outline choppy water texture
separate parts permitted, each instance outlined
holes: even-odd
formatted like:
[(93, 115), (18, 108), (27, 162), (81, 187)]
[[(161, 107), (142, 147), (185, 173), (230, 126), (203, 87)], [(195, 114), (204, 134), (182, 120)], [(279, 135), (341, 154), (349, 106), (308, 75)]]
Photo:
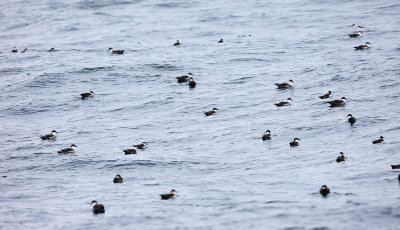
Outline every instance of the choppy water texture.
[[(0, 158), (0, 228), (7, 229), (359, 229), (400, 229), (400, 187), (397, 178), (400, 172), (390, 169), (390, 164), (399, 164), (400, 130), (400, 4), (396, 1), (202, 1), (132, 1), (114, 0), (24, 1), (0, 1), (0, 138), (2, 147)], [(335, 99), (345, 96), (350, 100), (344, 108), (331, 108), (317, 97), (332, 89)], [(175, 77), (192, 71), (198, 84), (195, 89), (190, 90), (186, 84), (177, 84)], [(149, 148), (136, 155), (124, 156), (122, 150), (143, 141), (148, 141)], [(106, 214), (94, 216), (89, 205), (94, 198), (105, 205)], [(363, 38), (349, 39), (347, 34), (357, 31), (350, 26), (354, 23), (365, 26)], [(273, 83), (294, 79), (294, 90), (278, 91)], [(40, 141), (39, 136), (56, 129), (60, 134), (55, 142)], [(173, 188), (179, 192), (176, 200), (161, 201), (159, 195)], [(74, 155), (59, 155), (56, 151), (73, 143), (79, 147)], [(294, 99), (292, 106), (277, 109), (274, 104), (289, 97)], [(331, 187), (331, 194), (325, 199), (317, 193), (323, 183)], [(97, 93), (93, 99), (81, 101), (79, 94), (91, 90)], [(365, 51), (354, 51), (353, 47), (371, 41), (372, 47)], [(359, 121), (352, 127), (346, 123), (347, 113), (352, 113)], [(261, 136), (267, 128), (273, 133), (272, 141), (262, 142)], [(288, 144), (295, 136), (302, 139), (299, 148), (290, 148)], [(108, 55), (108, 47), (125, 50), (125, 55)], [(214, 107), (221, 108), (216, 116), (205, 117), (203, 113)], [(342, 150), (348, 158), (344, 163), (336, 163), (335, 159)], [(121, 174), (125, 180), (124, 184), (112, 184), (115, 174)], [(386, 138), (383, 144), (371, 145), (381, 134)], [(28, 47), (27, 53), (10, 53), (14, 45), (21, 51)], [(171, 45), (178, 39), (183, 44), (178, 47)], [(53, 46), (57, 52), (45, 52)], [(222, 37), (225, 43), (216, 43)]]

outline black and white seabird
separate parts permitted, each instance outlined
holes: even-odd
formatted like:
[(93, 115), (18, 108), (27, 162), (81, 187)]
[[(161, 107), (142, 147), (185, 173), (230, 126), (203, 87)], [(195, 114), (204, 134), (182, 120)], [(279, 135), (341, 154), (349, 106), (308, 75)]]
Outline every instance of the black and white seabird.
[(352, 24), (352, 27), (355, 28), (365, 28), (365, 27), (354, 24)]
[(91, 204), (92, 206), (93, 204), (93, 212), (94, 214), (105, 213), (105, 210), (104, 205), (100, 204), (97, 204), (99, 203), (95, 200), (93, 200)]
[(176, 190), (172, 189), (170, 193), (164, 194), (160, 194), (161, 198), (161, 199), (165, 200), (175, 197), (175, 196), (177, 192)]
[(332, 92), (331, 91), (327, 91), (329, 92), (321, 96), (318, 97), (321, 99), (326, 99), (331, 97), (332, 96)]
[(204, 112), (204, 113), (206, 116), (215, 115), (219, 109), (218, 108), (214, 108), (210, 111)]
[(277, 103), (274, 104), (278, 107), (279, 107), (292, 105), (291, 104), (292, 99), (291, 98), (287, 98), (287, 99), (288, 100)]
[(380, 136), (380, 138), (371, 142), (374, 144), (382, 143), (384, 141), (383, 136)]
[(391, 165), (392, 169), (400, 169), (400, 165)]
[(56, 139), (56, 135), (57, 131), (55, 130), (51, 130), (53, 131), (49, 134), (41, 136), (39, 137), (43, 140), (54, 140)]
[(224, 42), (222, 38), (217, 42), (219, 43), (223, 43)]
[(338, 107), (345, 106), (346, 100), (348, 100), (344, 97), (343, 97), (340, 99), (326, 102), (330, 104), (330, 107)]
[(58, 152), (58, 153), (63, 154), (74, 153), (74, 148), (77, 147), (76, 145), (72, 144), (70, 148), (66, 148), (59, 151)]
[(320, 193), (322, 196), (326, 196), (330, 193), (330, 189), (325, 185), (323, 185), (320, 189)]
[(180, 43), (178, 39), (174, 44), (174, 46), (178, 46), (182, 44)]
[(22, 51), (20, 52), (23, 53), (24, 53), (28, 51), (28, 49), (26, 48)]
[(400, 182), (400, 176), (399, 174), (398, 178), (399, 184)]
[(263, 134), (262, 139), (263, 141), (270, 140), (271, 140), (271, 135), (270, 130), (265, 130), (267, 131)]
[(349, 114), (347, 115), (348, 119), (348, 122), (352, 125), (356, 122), (356, 118), (351, 115), (353, 114)]
[(362, 36), (362, 32), (360, 30), (359, 32), (350, 34), (348, 34), (350, 38), (354, 38), (361, 37)]
[(340, 154), (337, 158), (336, 161), (339, 162), (345, 161), (345, 157), (343, 152), (340, 152)]
[(133, 145), (133, 147), (135, 147), (139, 149), (146, 149), (147, 147), (147, 143), (145, 142), (140, 143), (142, 144)]
[(362, 50), (367, 49), (371, 46), (368, 46), (372, 43), (367, 42), (363, 45), (361, 45), (354, 47), (356, 51), (357, 50)]
[(190, 88), (195, 88), (196, 87), (196, 83), (193, 78), (194, 77), (190, 77), (189, 79), (189, 83), (188, 84)]
[(48, 50), (48, 52), (54, 52), (56, 50), (54, 48), (50, 48), (52, 49)]
[(278, 89), (288, 89), (293, 87), (293, 82), (294, 84), (293, 80), (290, 79), (288, 82), (279, 83), (275, 83), (275, 85), (276, 85)]
[(125, 155), (136, 154), (137, 152), (137, 147), (132, 148), (134, 149), (127, 149), (123, 150), (125, 154)]
[(118, 173), (113, 180), (114, 183), (123, 183), (123, 179)]
[(13, 53), (17, 53), (18, 51), (16, 47), (14, 47), (11, 52)]
[(298, 138), (294, 138), (294, 139), (291, 143), (290, 141), (290, 146), (293, 147), (299, 146), (299, 142), (297, 141), (302, 140)]
[(123, 54), (124, 52), (124, 50), (114, 50), (113, 48), (109, 48), (108, 51), (111, 51), (111, 54)]
[(91, 97), (95, 96), (94, 95), (94, 93), (95, 92), (91, 91), (87, 93), (83, 93), (79, 95), (81, 95), (81, 99), (85, 99)]
[(184, 75), (177, 77), (176, 78), (178, 83), (184, 83), (189, 81), (189, 79), (194, 75), (191, 73), (186, 74), (188, 75)]

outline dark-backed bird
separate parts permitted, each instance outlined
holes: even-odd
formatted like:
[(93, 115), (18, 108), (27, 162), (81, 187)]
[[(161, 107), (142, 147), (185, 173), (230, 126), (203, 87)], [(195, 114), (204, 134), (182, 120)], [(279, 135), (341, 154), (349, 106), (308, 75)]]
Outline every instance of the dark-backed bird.
[(362, 50), (367, 49), (371, 46), (368, 46), (372, 43), (367, 42), (363, 45), (361, 45), (354, 47), (356, 51), (357, 50)]
[(383, 136), (380, 136), (380, 138), (371, 142), (374, 144), (382, 143), (384, 140)]
[(56, 135), (57, 131), (55, 130), (51, 130), (53, 131), (49, 134), (41, 136), (39, 137), (43, 140), (54, 140), (56, 139)]
[(356, 118), (351, 115), (353, 114), (349, 114), (347, 115), (348, 119), (348, 122), (352, 125), (356, 122)]
[(170, 193), (164, 194), (160, 194), (161, 198), (161, 199), (165, 200), (175, 197), (175, 195), (177, 192), (176, 190), (172, 189)]
[(330, 189), (325, 185), (323, 185), (320, 189), (320, 193), (322, 196), (326, 196), (330, 193)]
[(109, 48), (108, 51), (111, 51), (111, 54), (123, 54), (124, 52), (124, 50), (114, 50), (113, 48)]
[(337, 158), (336, 161), (339, 162), (345, 161), (345, 157), (343, 152), (340, 152), (340, 154)]
[(392, 169), (400, 169), (400, 165), (391, 165)]
[(192, 77), (189, 78), (189, 83), (188, 84), (190, 88), (195, 88), (196, 87), (196, 83)]
[(23, 53), (24, 53), (28, 51), (28, 49), (26, 48), (22, 51), (20, 52)]
[(51, 49), (46, 52), (54, 52), (55, 50), (56, 49), (52, 48)]
[(345, 106), (346, 100), (348, 100), (344, 97), (343, 97), (340, 99), (326, 102), (330, 104), (330, 107), (338, 107)]
[(94, 214), (105, 213), (105, 210), (104, 205), (100, 204), (95, 200), (93, 200), (91, 204), (92, 206), (93, 204), (93, 212)]
[(114, 183), (123, 183), (123, 179), (118, 173), (113, 180)]
[(13, 53), (17, 53), (18, 51), (16, 47), (14, 47), (11, 52)]
[(352, 27), (355, 28), (365, 28), (365, 27), (354, 24), (352, 24)]
[(147, 148), (147, 143), (145, 142), (140, 143), (142, 144), (133, 145), (133, 147), (135, 147), (139, 149), (143, 149)]
[(125, 155), (136, 154), (137, 152), (137, 148), (135, 147), (132, 149), (127, 149), (123, 150), (125, 154)]
[(399, 184), (400, 182), (400, 176), (399, 174), (398, 178)]
[(263, 141), (270, 140), (271, 140), (271, 135), (270, 130), (265, 130), (267, 131), (263, 134), (262, 139)]
[(58, 153), (63, 154), (74, 153), (74, 148), (77, 147), (76, 145), (72, 144), (71, 147), (59, 150)]
[(79, 95), (81, 95), (81, 99), (85, 99), (91, 97), (95, 96), (94, 95), (94, 93), (95, 92), (91, 91), (87, 93), (83, 93)]
[(180, 43), (178, 39), (174, 44), (174, 46), (178, 46), (182, 44)]
[(218, 108), (214, 108), (210, 111), (204, 112), (204, 113), (206, 116), (215, 115), (219, 109)]
[(217, 42), (219, 43), (223, 43), (224, 42), (222, 38)]
[(327, 91), (329, 92), (321, 96), (318, 97), (321, 99), (326, 99), (331, 97), (332, 96), (332, 92), (331, 91)]
[(274, 104), (278, 107), (279, 107), (292, 105), (291, 104), (292, 99), (291, 98), (287, 98), (287, 99), (288, 100), (277, 103)]
[(276, 85), (278, 89), (288, 89), (293, 87), (293, 82), (294, 84), (293, 80), (290, 79), (288, 82), (280, 83), (275, 83), (275, 85)]
[(299, 146), (299, 140), (302, 140), (298, 138), (294, 138), (294, 139), (291, 143), (290, 141), (290, 146), (293, 147)]
[(362, 36), (362, 32), (360, 30), (359, 32), (350, 34), (348, 34), (350, 38), (362, 37), (360, 36)]
[(178, 83), (184, 83), (189, 81), (189, 79), (194, 75), (191, 73), (186, 74), (188, 75), (184, 75), (177, 77), (176, 78)]

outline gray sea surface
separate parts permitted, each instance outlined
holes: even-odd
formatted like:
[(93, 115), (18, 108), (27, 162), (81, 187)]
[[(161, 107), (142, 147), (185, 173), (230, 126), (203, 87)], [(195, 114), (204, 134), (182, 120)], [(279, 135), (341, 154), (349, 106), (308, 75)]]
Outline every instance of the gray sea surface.
[[(390, 164), (400, 164), (400, 1), (388, 0), (325, 1), (321, 0), (246, 1), (232, 0), (199, 1), (57, 0), (0, 0), (0, 221), (0, 229), (278, 229), (292, 230), (313, 229), (400, 229), (400, 186), (397, 178), (400, 171), (391, 169)], [(326, 101), (317, 98), (329, 90), (333, 92), (332, 99), (349, 98), (345, 107), (330, 108)], [(175, 77), (192, 72), (198, 86), (190, 90), (187, 84), (178, 84)], [(124, 155), (123, 150), (143, 141), (148, 142), (148, 148), (135, 155)], [(105, 214), (93, 215), (90, 204), (93, 199), (105, 205)], [(273, 83), (294, 80), (294, 89), (278, 90)], [(42, 141), (39, 137), (54, 129), (59, 132), (56, 141)], [(364, 26), (362, 38), (351, 38), (347, 35), (358, 30), (352, 27), (353, 23)], [(161, 200), (159, 195), (172, 189), (179, 191), (175, 199)], [(78, 146), (74, 154), (61, 155), (56, 152), (73, 144)], [(277, 108), (274, 104), (290, 97), (294, 100), (291, 106)], [(111, 55), (106, 51), (109, 47), (126, 50), (123, 55)], [(79, 93), (95, 91), (95, 97), (81, 101)], [(355, 51), (353, 47), (368, 42), (372, 44), (369, 50)], [(332, 192), (325, 198), (318, 193), (324, 183)], [(263, 142), (261, 137), (268, 128), (272, 133), (272, 140)], [(358, 121), (351, 127), (345, 117), (351, 112)], [(124, 184), (115, 184), (111, 181), (117, 173), (124, 178)], [(214, 107), (221, 109), (216, 115), (207, 117), (203, 114)], [(288, 146), (295, 136), (301, 139), (300, 146), (295, 148)], [(335, 161), (340, 152), (344, 152), (347, 161), (339, 163)], [(382, 135), (385, 143), (374, 145), (370, 142)], [(14, 46), (18, 48), (18, 53), (10, 52)], [(172, 46), (177, 39), (182, 46)], [(56, 52), (46, 52), (54, 46)], [(216, 42), (223, 37), (224, 43)]]

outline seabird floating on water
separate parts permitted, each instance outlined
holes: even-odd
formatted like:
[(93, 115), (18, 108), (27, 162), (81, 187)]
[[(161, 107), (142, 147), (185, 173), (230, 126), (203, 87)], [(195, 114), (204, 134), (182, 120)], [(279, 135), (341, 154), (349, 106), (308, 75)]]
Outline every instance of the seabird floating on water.
[(18, 51), (16, 47), (14, 47), (11, 52), (13, 53), (17, 53)]
[(52, 49), (48, 50), (48, 52), (54, 52), (56, 50), (54, 48), (50, 48)]
[(384, 140), (383, 136), (380, 136), (380, 138), (371, 142), (374, 144), (382, 143)]
[(143, 149), (147, 148), (147, 143), (145, 142), (140, 143), (142, 144), (133, 145), (133, 147), (135, 147), (139, 149)]
[(352, 24), (352, 27), (355, 28), (365, 28), (365, 27), (354, 24)]
[(263, 134), (262, 139), (263, 141), (270, 140), (271, 140), (271, 135), (270, 130), (265, 130), (267, 131)]
[(287, 99), (288, 100), (277, 103), (274, 104), (278, 107), (285, 106), (289, 106), (291, 103), (292, 99), (291, 98), (287, 98)]
[(219, 43), (223, 43), (224, 42), (222, 38), (217, 42)]
[(123, 183), (123, 179), (118, 173), (113, 180), (114, 183)]
[(318, 97), (321, 99), (326, 99), (331, 97), (332, 96), (332, 92), (331, 91), (327, 91), (329, 92), (321, 96)]
[(28, 51), (28, 49), (26, 48), (22, 51), (20, 52), (23, 53), (24, 53)]
[(53, 131), (49, 134), (41, 136), (39, 137), (43, 140), (55, 140), (57, 131), (55, 130), (51, 130)]
[(99, 203), (95, 200), (93, 200), (91, 204), (92, 206), (93, 204), (93, 212), (94, 214), (105, 213), (105, 209), (103, 205), (101, 204), (97, 204)]
[(218, 108), (214, 108), (210, 111), (204, 112), (204, 113), (206, 116), (215, 115), (219, 109)]
[(275, 83), (275, 85), (276, 85), (278, 89), (288, 89), (293, 87), (293, 82), (294, 84), (293, 80), (290, 79), (288, 82), (280, 83)]
[(164, 194), (160, 194), (161, 198), (161, 199), (165, 200), (175, 197), (175, 196), (177, 192), (176, 190), (172, 189), (170, 193)]
[(320, 193), (322, 196), (326, 196), (330, 193), (330, 189), (325, 185), (323, 185), (320, 189)]
[(189, 83), (188, 84), (190, 88), (195, 88), (196, 87), (196, 83), (193, 78), (194, 77), (190, 77), (189, 79)]
[(81, 95), (81, 99), (85, 99), (89, 97), (93, 97), (94, 96), (94, 92), (92, 91), (91, 91), (87, 93), (83, 93), (79, 95)]
[(188, 81), (189, 81), (189, 79), (194, 75), (191, 73), (186, 74), (188, 75), (184, 75), (177, 77), (176, 78), (178, 83), (184, 83)]
[(111, 54), (123, 54), (124, 52), (124, 50), (114, 50), (113, 48), (109, 48), (108, 51), (111, 51)]
[(294, 139), (291, 143), (290, 141), (290, 146), (293, 147), (299, 146), (299, 142), (297, 141), (302, 140), (298, 138), (294, 138)]
[(356, 118), (351, 115), (353, 114), (349, 114), (347, 115), (348, 119), (348, 122), (352, 125), (356, 122)]
[(350, 34), (348, 34), (350, 38), (354, 38), (361, 37), (362, 36), (362, 32), (360, 30), (359, 32)]
[(372, 43), (367, 42), (363, 45), (361, 45), (354, 47), (356, 51), (357, 50), (362, 50), (367, 49), (371, 46), (368, 46)]
[(337, 158), (336, 161), (338, 162), (345, 161), (345, 157), (343, 152), (340, 152), (340, 154)]
[(134, 149), (127, 149), (123, 150), (125, 153), (125, 155), (136, 154), (137, 152), (137, 147), (132, 148)]
[(178, 46), (182, 44), (180, 43), (178, 39), (174, 44), (174, 46)]
[(392, 169), (400, 169), (400, 165), (391, 165)]
[(74, 153), (74, 148), (78, 146), (75, 145), (73, 143), (70, 148), (66, 148), (59, 151), (57, 152), (63, 154)]
[(347, 98), (343, 97), (339, 100), (335, 100), (326, 102), (330, 104), (330, 107), (338, 107), (345, 106), (346, 100), (346, 99)]

